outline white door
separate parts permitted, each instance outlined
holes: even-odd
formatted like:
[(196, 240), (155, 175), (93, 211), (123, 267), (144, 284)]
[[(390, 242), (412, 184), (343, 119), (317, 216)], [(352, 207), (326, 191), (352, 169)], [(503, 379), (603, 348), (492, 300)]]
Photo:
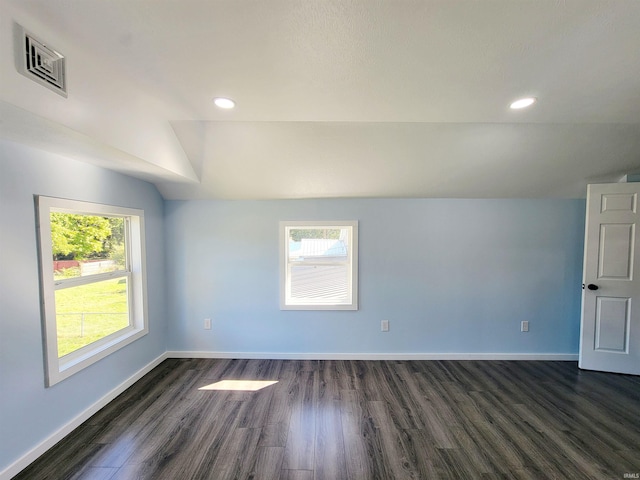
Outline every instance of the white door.
[(640, 183), (589, 184), (587, 194), (587, 213), (586, 222), (581, 331), (579, 367), (585, 369), (640, 375), (640, 254), (637, 229), (639, 220), (638, 205)]

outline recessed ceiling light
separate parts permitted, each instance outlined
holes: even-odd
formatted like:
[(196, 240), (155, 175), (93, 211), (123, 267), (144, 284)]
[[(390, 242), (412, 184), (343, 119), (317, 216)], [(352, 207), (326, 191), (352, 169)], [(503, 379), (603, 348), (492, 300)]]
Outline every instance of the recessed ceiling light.
[(214, 99), (214, 101), (215, 105), (221, 108), (226, 109), (231, 109), (235, 107), (235, 102), (232, 100), (227, 98), (219, 97)]
[(532, 104), (536, 102), (536, 98), (534, 97), (526, 97), (517, 100), (511, 103), (510, 106), (511, 109), (520, 109), (525, 108), (532, 105)]

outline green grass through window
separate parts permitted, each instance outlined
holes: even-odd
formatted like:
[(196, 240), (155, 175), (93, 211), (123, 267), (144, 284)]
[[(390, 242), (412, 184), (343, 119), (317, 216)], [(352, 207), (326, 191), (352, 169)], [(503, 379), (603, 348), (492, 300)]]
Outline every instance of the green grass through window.
[(57, 290), (55, 294), (56, 308), (56, 317), (58, 344), (58, 358), (63, 356), (129, 326), (127, 283), (127, 278), (118, 278), (85, 285)]

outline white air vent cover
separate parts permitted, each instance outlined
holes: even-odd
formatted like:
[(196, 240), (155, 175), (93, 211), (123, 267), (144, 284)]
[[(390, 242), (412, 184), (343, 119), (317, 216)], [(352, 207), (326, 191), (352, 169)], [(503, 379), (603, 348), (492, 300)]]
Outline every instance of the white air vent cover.
[(15, 43), (16, 65), (19, 72), (29, 78), (47, 87), (65, 97), (67, 96), (66, 89), (66, 79), (65, 60), (64, 56), (51, 47), (24, 30), (20, 25), (15, 24)]

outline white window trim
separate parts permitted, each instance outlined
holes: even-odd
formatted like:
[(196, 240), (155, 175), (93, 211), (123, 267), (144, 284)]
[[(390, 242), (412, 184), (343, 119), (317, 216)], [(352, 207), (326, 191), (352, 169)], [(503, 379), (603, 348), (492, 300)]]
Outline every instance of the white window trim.
[[(67, 378), (140, 338), (148, 333), (145, 251), (144, 224), (144, 210), (99, 204), (81, 201), (41, 196), (36, 196), (36, 204), (40, 265), (42, 317), (45, 364), (45, 385), (49, 387)], [(126, 224), (128, 239), (127, 252), (130, 270), (93, 275), (91, 280), (125, 277), (129, 278), (129, 304), (130, 326), (125, 328), (58, 359), (56, 315), (55, 306), (55, 282), (53, 278), (53, 264), (50, 216), (51, 211), (102, 216), (123, 216), (128, 218)], [(79, 285), (88, 283), (83, 277), (65, 281)]]
[[(280, 221), (280, 310), (358, 310), (358, 221)], [(349, 286), (351, 293), (351, 303), (347, 304), (289, 304), (286, 297), (288, 277), (288, 254), (289, 244), (287, 234), (288, 227), (293, 227), (297, 228), (306, 227), (340, 228), (347, 227), (351, 227), (352, 234), (350, 250), (350, 269)]]

